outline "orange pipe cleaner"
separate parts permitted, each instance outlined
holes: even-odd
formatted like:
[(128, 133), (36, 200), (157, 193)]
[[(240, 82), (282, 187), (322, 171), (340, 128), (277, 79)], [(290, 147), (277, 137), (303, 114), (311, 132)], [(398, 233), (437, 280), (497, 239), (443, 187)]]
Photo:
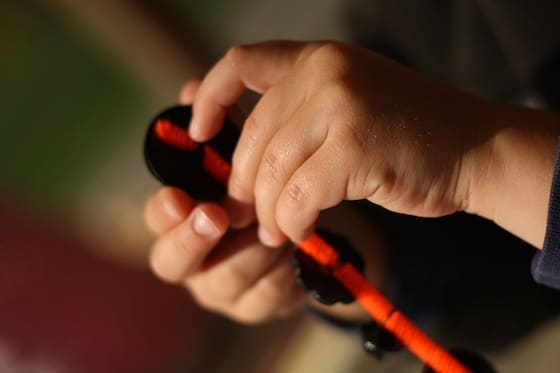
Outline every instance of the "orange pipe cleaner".
[[(311, 257), (319, 264), (330, 271), (334, 277), (346, 287), (355, 297), (360, 304), (372, 317), (380, 325), (395, 335), (399, 341), (421, 360), (438, 373), (472, 373), (467, 368), (448, 352), (432, 340), (411, 321), (394, 307), (391, 302), (371, 285), (355, 267), (348, 263), (340, 263), (338, 252), (332, 246), (316, 233), (312, 235), (302, 242), (298, 243), (298, 247)], [(195, 151), (199, 145), (190, 138), (186, 130), (173, 124), (167, 120), (158, 120), (155, 127), (156, 136), (162, 141), (169, 145), (185, 151)], [(231, 168), (228, 162), (215, 150), (207, 144), (203, 144), (203, 167), (219, 182), (226, 184), (230, 174)]]

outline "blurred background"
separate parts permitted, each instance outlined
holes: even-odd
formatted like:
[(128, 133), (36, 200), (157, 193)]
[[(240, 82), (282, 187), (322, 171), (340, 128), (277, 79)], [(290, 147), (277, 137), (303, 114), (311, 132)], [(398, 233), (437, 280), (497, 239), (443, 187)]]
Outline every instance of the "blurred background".
[[(174, 104), (182, 82), (202, 74), (230, 45), (274, 38), (352, 40), (345, 19), (344, 0), (182, 0), (141, 1), (123, 0), (10, 0), (0, 2), (1, 37), (0, 72), (0, 303), (0, 373), (149, 372), (420, 372), (420, 364), (406, 354), (380, 363), (364, 354), (358, 337), (306, 316), (255, 327), (243, 327), (198, 309), (182, 290), (159, 282), (147, 271), (146, 259), (152, 238), (143, 227), (142, 212), (145, 198), (159, 186), (145, 170), (141, 150), (144, 133), (151, 118), (164, 107)], [(560, 325), (553, 320), (518, 343), (491, 357), (506, 372), (549, 372), (555, 358), (543, 346), (558, 346)]]

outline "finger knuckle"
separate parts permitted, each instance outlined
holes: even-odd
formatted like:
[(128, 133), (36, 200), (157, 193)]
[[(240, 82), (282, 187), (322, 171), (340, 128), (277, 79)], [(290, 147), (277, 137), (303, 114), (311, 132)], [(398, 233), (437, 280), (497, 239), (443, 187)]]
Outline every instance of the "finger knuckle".
[(221, 312), (228, 309), (232, 304), (229, 302), (225, 301), (216, 294), (211, 284), (211, 279), (205, 274), (199, 273), (186, 278), (185, 277), (184, 284), (185, 288), (187, 289), (192, 298), (200, 307), (213, 312)]
[(246, 55), (248, 47), (249, 46), (243, 45), (234, 45), (229, 48), (224, 57), (225, 60), (230, 63), (234, 65), (240, 64), (238, 63), (243, 60)]
[(280, 179), (280, 157), (277, 155), (275, 150), (267, 150), (263, 156), (260, 173), (262, 171), (261, 178), (268, 183), (277, 183)]
[(252, 193), (250, 186), (245, 178), (235, 176), (233, 174), (228, 183), (228, 194), (238, 200), (242, 201), (249, 202), (251, 198), (250, 197)]
[(283, 261), (277, 269), (281, 272), (271, 273), (261, 278), (258, 283), (258, 292), (262, 297), (265, 302), (275, 308), (282, 303), (286, 289), (291, 285), (292, 276), (291, 278), (292, 271), (288, 262)]
[(209, 292), (205, 290), (203, 291), (199, 291), (195, 289), (190, 289), (190, 293), (191, 297), (195, 302), (200, 307), (209, 311), (216, 312), (220, 312), (224, 308), (222, 304), (214, 299), (214, 298)]
[(269, 304), (278, 304), (282, 298), (284, 290), (287, 285), (285, 278), (280, 276), (265, 276), (260, 280), (258, 285), (263, 296)]
[(235, 263), (230, 263), (227, 265), (223, 265), (216, 275), (216, 279), (213, 283), (217, 292), (221, 292), (227, 294), (228, 297), (237, 297), (242, 291), (242, 289), (249, 287), (253, 280), (248, 272), (247, 268)]
[(179, 230), (179, 231), (172, 232), (172, 236), (171, 234), (170, 239), (169, 245), (170, 245), (177, 250), (184, 251), (191, 249), (190, 246), (191, 246), (188, 238), (186, 232), (183, 232), (183, 231), (185, 227), (181, 226)]
[(337, 58), (344, 54), (344, 44), (334, 41), (327, 41), (322, 43), (319, 47), (315, 48), (311, 56), (313, 58), (317, 58), (323, 60), (332, 60), (333, 58)]
[(259, 136), (258, 136), (260, 128), (256, 110), (246, 119), (243, 128), (243, 132), (244, 142), (246, 142), (246, 146), (253, 148), (257, 144), (259, 140)]
[(240, 140), (232, 158), (232, 173), (228, 183), (228, 191), (229, 195), (242, 201), (248, 202), (252, 202), (253, 187), (252, 183), (254, 170), (258, 165), (256, 158), (254, 155), (257, 151), (259, 144), (259, 131), (255, 115), (252, 113), (245, 122)]
[(345, 155), (346, 163), (350, 166), (354, 166), (363, 163), (363, 155), (366, 154), (369, 146), (369, 139), (368, 141), (369, 133), (362, 128), (355, 126), (351, 123), (347, 121), (337, 131), (333, 131), (333, 135), (329, 145), (332, 150), (333, 154)]
[(320, 46), (313, 50), (313, 52), (309, 54), (308, 61), (311, 66), (315, 65), (315, 67), (323, 65), (329, 65), (330, 67), (334, 67), (340, 65), (346, 65), (348, 58), (347, 59), (348, 51), (348, 46), (342, 43), (333, 41), (329, 41), (324, 43)]
[(264, 279), (260, 279), (258, 286), (258, 291), (248, 295), (249, 297), (258, 297), (258, 303), (264, 305), (258, 308), (254, 307), (255, 302), (254, 298), (251, 299), (245, 298), (240, 302), (233, 306), (228, 310), (229, 316), (241, 323), (251, 325), (259, 324), (273, 318), (276, 311), (280, 306), (283, 299), (283, 292), (281, 288), (281, 285), (276, 283), (276, 280)]
[(182, 273), (176, 273), (178, 272), (175, 267), (170, 267), (166, 262), (165, 257), (163, 260), (161, 259), (167, 255), (165, 254), (166, 247), (162, 247), (159, 242), (152, 248), (151, 254), (149, 258), (149, 264), (152, 271), (156, 276), (165, 282), (174, 284), (179, 282), (182, 277)]
[(307, 193), (303, 187), (296, 181), (290, 181), (285, 189), (284, 194), (288, 202), (293, 206), (298, 206), (302, 207), (306, 198)]
[(308, 194), (305, 189), (302, 188), (297, 181), (290, 181), (283, 191), (278, 201), (275, 213), (277, 224), (281, 231), (285, 233), (293, 239), (292, 235), (297, 229), (298, 223), (303, 213), (308, 207), (306, 203)]
[(244, 309), (240, 311), (234, 310), (230, 311), (228, 316), (237, 322), (246, 325), (257, 325), (263, 323), (268, 320), (270, 316), (262, 312), (248, 312)]
[(328, 103), (328, 109), (331, 120), (335, 121), (341, 117), (345, 113), (350, 112), (350, 109), (353, 102), (354, 94), (350, 88), (342, 78), (336, 78), (322, 85), (319, 95), (320, 101)]
[(259, 121), (255, 110), (246, 120), (244, 124), (242, 134), (240, 140), (239, 145), (234, 152), (232, 162), (234, 166), (246, 167), (246, 166), (251, 164), (254, 160), (252, 156), (258, 147), (260, 140), (260, 136), (261, 130), (259, 126)]

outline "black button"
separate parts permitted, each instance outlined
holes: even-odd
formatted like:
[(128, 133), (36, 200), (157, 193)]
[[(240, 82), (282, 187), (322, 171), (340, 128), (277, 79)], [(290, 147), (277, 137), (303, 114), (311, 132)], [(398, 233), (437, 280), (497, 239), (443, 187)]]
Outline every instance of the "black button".
[[(190, 106), (175, 106), (164, 111), (155, 117), (149, 126), (144, 145), (144, 155), (146, 163), (151, 173), (163, 184), (177, 187), (188, 192), (195, 200), (214, 201), (222, 200), (226, 194), (226, 186), (219, 182), (202, 167), (203, 152), (202, 147), (189, 151), (179, 149), (167, 143), (158, 137), (155, 132), (156, 123), (160, 120), (166, 120), (176, 126), (186, 130), (189, 124), (192, 113)], [(222, 131), (214, 138), (207, 143), (226, 160), (231, 163), (232, 155), (239, 136), (239, 131), (233, 122), (226, 118)]]
[(382, 359), (385, 354), (389, 352), (393, 352), (401, 350), (403, 346), (397, 338), (392, 333), (381, 327), (376, 322), (372, 322), (362, 325), (360, 329), (363, 342), (363, 347), (365, 351), (379, 359)]
[[(329, 270), (318, 265), (315, 260), (296, 247), (293, 257), (293, 265), (295, 269), (298, 283), (306, 290), (311, 293), (314, 298), (326, 305), (331, 305), (339, 302), (347, 304), (355, 300), (354, 296), (339, 282), (333, 277)], [(359, 271), (363, 271), (364, 263), (361, 256), (343, 236), (334, 233), (326, 229), (320, 228), (316, 232), (339, 252), (339, 263), (350, 263), (356, 267)]]

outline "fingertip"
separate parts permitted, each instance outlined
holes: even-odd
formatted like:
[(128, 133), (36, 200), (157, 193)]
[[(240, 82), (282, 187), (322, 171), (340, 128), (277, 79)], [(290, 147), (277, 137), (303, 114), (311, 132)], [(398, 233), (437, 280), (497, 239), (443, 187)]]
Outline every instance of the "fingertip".
[[(313, 231), (321, 210), (336, 205), (340, 200), (333, 203), (329, 200), (334, 200), (333, 195), (336, 197), (337, 193), (332, 183), (322, 183), (330, 186), (327, 188), (322, 188), (319, 182), (320, 178), (314, 175), (317, 170), (308, 166), (305, 170), (299, 169), (287, 185), (282, 191), (276, 203), (275, 217), (275, 221), (281, 231), (285, 234), (294, 242), (300, 242), (306, 239)], [(328, 198), (324, 198), (325, 194)]]
[(206, 140), (200, 124), (198, 119), (193, 113), (193, 115), (190, 121), (188, 130), (189, 134), (189, 135), (194, 141), (199, 142), (203, 142)]
[(299, 226), (297, 227), (287, 228), (290, 229), (285, 231), (288, 238), (293, 242), (299, 243), (304, 241), (308, 238), (314, 233), (315, 229), (315, 224), (305, 227)]
[(161, 201), (162, 207), (169, 218), (177, 221), (181, 221), (185, 219), (193, 208), (194, 201), (192, 199), (187, 193), (175, 187), (162, 187), (158, 192), (158, 196)]
[(308, 239), (315, 231), (316, 228), (314, 223), (313, 225), (310, 226), (303, 229), (299, 235), (295, 236), (295, 238), (293, 242), (301, 242)]
[(147, 227), (156, 234), (160, 234), (164, 233), (182, 221), (186, 219), (193, 207), (193, 200), (185, 192), (173, 187), (164, 187), (160, 189), (148, 199), (144, 212), (144, 220)]
[(259, 225), (258, 231), (258, 235), (259, 239), (265, 246), (274, 247), (279, 247), (283, 245), (287, 242), (287, 237), (281, 232), (279, 230), (268, 227), (261, 225)]
[(191, 105), (194, 100), (194, 98), (201, 84), (201, 80), (199, 78), (195, 78), (190, 80), (183, 85), (180, 90), (179, 97), (179, 103), (185, 105)]
[(189, 127), (189, 134), (192, 139), (197, 142), (201, 143), (209, 141), (219, 133), (223, 120), (223, 116), (212, 121), (202, 121), (200, 118), (193, 115), (190, 122)]
[(192, 139), (198, 142), (204, 142), (208, 141), (218, 134), (222, 127), (226, 112), (226, 108), (207, 102), (205, 98), (198, 95), (193, 102), (192, 115), (188, 130)]
[(276, 221), (280, 230), (293, 242), (301, 242), (308, 238), (315, 230), (316, 221), (319, 215), (318, 211), (314, 213), (306, 213), (302, 211), (294, 211), (285, 209), (281, 211), (277, 210)]

